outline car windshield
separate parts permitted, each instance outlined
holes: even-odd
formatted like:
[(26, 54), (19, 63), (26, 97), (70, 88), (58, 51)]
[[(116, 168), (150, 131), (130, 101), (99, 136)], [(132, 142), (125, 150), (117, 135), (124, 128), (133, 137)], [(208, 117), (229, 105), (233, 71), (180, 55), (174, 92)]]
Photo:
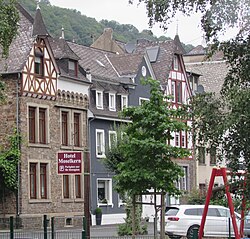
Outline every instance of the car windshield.
[(166, 210), (165, 215), (168, 216), (173, 216), (177, 215), (177, 214), (179, 210), (178, 208), (172, 207), (167, 207)]

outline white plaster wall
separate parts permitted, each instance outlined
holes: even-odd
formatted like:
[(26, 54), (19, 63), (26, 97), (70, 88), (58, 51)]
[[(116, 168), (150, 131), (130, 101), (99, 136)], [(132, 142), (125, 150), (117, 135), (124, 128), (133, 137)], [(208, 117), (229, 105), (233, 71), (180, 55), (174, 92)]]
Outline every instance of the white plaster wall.
[(89, 86), (84, 85), (80, 83), (73, 81), (67, 80), (60, 78), (59, 77), (58, 84), (57, 88), (61, 90), (61, 91), (63, 90), (71, 92), (78, 93), (80, 94), (81, 92), (84, 96), (85, 94), (88, 95), (89, 93)]

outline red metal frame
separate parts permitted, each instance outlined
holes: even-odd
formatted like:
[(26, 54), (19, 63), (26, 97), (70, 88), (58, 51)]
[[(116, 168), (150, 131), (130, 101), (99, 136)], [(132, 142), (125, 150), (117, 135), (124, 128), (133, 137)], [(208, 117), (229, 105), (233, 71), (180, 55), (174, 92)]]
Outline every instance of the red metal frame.
[[(213, 168), (209, 184), (206, 200), (203, 213), (200, 227), (199, 232), (199, 239), (202, 239), (202, 236), (204, 231), (204, 227), (208, 210), (208, 208), (210, 200), (212, 193), (213, 186), (214, 184), (214, 180), (216, 176), (222, 176), (224, 181), (225, 189), (226, 194), (230, 211), (231, 218), (232, 220), (235, 237), (235, 239), (240, 239), (240, 235), (242, 238), (243, 234), (244, 220), (243, 221), (241, 220), (240, 230), (240, 234), (239, 234), (237, 226), (234, 212), (234, 208), (231, 195), (229, 191), (229, 187), (227, 179), (227, 175), (226, 168)], [(242, 210), (241, 217), (242, 215), (244, 219), (244, 210)], [(243, 199), (243, 206), (245, 204)]]

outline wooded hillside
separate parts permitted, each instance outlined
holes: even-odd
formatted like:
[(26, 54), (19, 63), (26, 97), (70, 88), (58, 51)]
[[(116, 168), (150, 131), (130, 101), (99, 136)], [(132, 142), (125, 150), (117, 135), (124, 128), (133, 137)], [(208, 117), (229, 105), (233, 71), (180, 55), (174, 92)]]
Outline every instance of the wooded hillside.
[[(60, 37), (62, 26), (64, 29), (65, 39), (70, 41), (74, 41), (80, 44), (90, 46), (94, 40), (100, 36), (103, 32), (104, 28), (113, 28), (113, 37), (117, 40), (124, 42), (134, 42), (138, 39), (144, 38), (155, 41), (162, 41), (167, 40), (172, 38), (163, 36), (157, 37), (149, 30), (143, 30), (141, 33), (137, 28), (130, 24), (121, 24), (115, 21), (109, 21), (104, 19), (99, 22), (94, 18), (88, 17), (82, 14), (78, 11), (74, 9), (70, 9), (62, 8), (55, 6), (51, 5), (49, 0), (40, 0), (40, 6), (44, 21), (50, 34), (55, 37)], [(18, 0), (27, 11), (33, 16), (34, 16), (36, 10), (37, 4), (35, 0)], [(182, 44), (184, 48), (187, 52), (194, 48), (195, 46)]]

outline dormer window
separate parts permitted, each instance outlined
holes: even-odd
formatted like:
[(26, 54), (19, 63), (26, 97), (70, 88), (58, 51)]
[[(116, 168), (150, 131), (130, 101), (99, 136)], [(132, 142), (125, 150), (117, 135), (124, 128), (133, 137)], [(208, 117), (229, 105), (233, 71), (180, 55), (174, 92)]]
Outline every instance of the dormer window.
[(73, 76), (77, 76), (77, 61), (69, 60), (68, 63), (69, 74)]
[(121, 110), (122, 110), (127, 107), (128, 107), (128, 96), (126, 95), (121, 95)]
[(109, 93), (109, 110), (111, 111), (115, 111), (116, 109), (116, 95), (113, 93)]
[(176, 54), (174, 57), (173, 64), (174, 71), (175, 69), (176, 71), (179, 70), (178, 58)]
[(96, 91), (96, 105), (97, 109), (103, 109), (103, 92), (101, 91)]
[(35, 51), (35, 59), (34, 70), (35, 74), (42, 76), (43, 76), (43, 58), (44, 56), (41, 48), (36, 48)]

